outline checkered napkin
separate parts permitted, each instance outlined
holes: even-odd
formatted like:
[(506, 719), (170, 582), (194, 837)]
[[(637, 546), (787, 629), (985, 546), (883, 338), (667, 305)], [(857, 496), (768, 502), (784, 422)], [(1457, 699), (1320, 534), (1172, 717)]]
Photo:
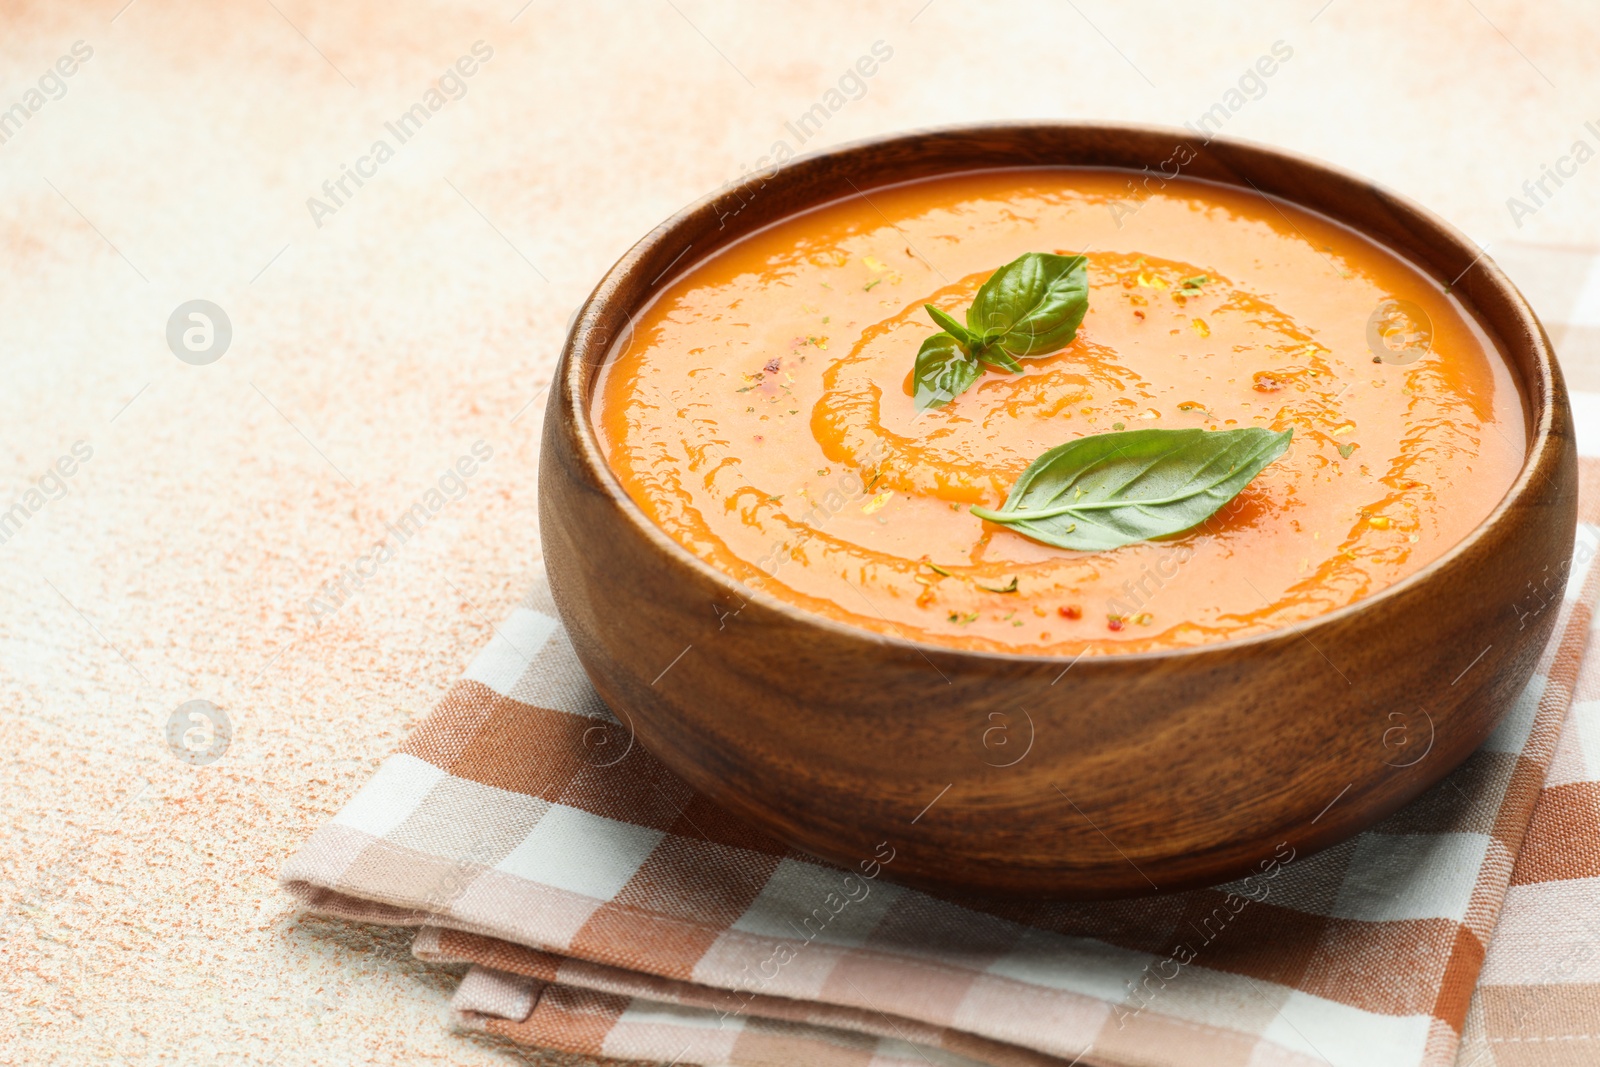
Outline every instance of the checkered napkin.
[(1514, 867), (1492, 943), (1467, 1015), (1459, 1063), (1473, 1067), (1600, 1063), (1600, 640), (1591, 638), (1591, 652), (1580, 667), (1570, 709)]
[[(1498, 923), (1468, 1011), (1458, 1062), (1464, 1067), (1518, 1067), (1600, 1064), (1600, 633), (1597, 619), (1574, 686), (1571, 703), (1510, 877)], [(1600, 519), (1600, 460), (1585, 459), (1580, 499), (1586, 521)], [(1592, 528), (1579, 527), (1579, 552), (1596, 551)]]
[[(1600, 706), (1580, 702), (1559, 745), (1575, 684), (1600, 699), (1600, 662), (1579, 671), (1600, 574), (1587, 578), (1598, 529), (1586, 521), (1553, 638), (1528, 685), (1488, 743), (1433, 790), (1371, 830), (1315, 855), (1284, 854), (1269, 875), (1213, 889), (1103, 904), (1000, 903), (939, 898), (818, 862), (745, 825), (690, 790), (637, 745), (589, 687), (542, 582), (508, 618), (450, 693), (362, 789), (284, 868), (282, 882), (310, 908), (350, 919), (419, 926), (418, 957), (473, 963), (454, 1000), (459, 1021), (519, 1042), (599, 1056), (706, 1064), (851, 1064), (1419, 1065), (1451, 1063), (1462, 1038), (1498, 1063), (1519, 1063), (1506, 1035), (1552, 1031), (1600, 1005), (1600, 848)], [(1485, 952), (1504, 909), (1503, 933), (1485, 967)], [(1584, 519), (1600, 517), (1590, 493)]]

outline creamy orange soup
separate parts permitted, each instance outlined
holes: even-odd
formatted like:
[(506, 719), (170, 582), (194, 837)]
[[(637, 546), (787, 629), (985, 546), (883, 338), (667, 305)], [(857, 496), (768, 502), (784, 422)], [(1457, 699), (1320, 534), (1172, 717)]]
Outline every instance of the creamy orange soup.
[[(1524, 414), (1503, 357), (1444, 285), (1339, 223), (1251, 192), (1180, 179), (1147, 199), (1130, 192), (1129, 174), (1109, 170), (1034, 169), (963, 175), (874, 190), (780, 222), (690, 268), (640, 315), (603, 370), (592, 413), (609, 463), (629, 495), (673, 540), (741, 583), (819, 615), (870, 630), (953, 647), (1068, 656), (1194, 646), (1274, 630), (1350, 604), (1420, 570), (1478, 526), (1505, 494), (1524, 460)], [(999, 508), (1016, 478), (1043, 452), (1083, 435), (1147, 428), (1251, 428), (1294, 429), (1291, 448), (1210, 519), (1179, 535), (1101, 552), (1063, 551), (970, 514), (970, 504)], [(922, 307), (929, 302), (958, 315), (993, 271), (1026, 252), (1087, 253), (1090, 306), (1075, 341), (1008, 374), (992, 369), (945, 407), (916, 411), (910, 373), (920, 342), (937, 330)]]

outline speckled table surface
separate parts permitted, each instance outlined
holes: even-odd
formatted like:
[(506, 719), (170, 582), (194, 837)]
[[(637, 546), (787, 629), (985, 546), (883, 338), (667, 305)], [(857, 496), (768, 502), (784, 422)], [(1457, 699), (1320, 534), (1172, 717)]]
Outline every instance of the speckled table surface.
[[(408, 933), (306, 919), (274, 885), (277, 868), (434, 703), (526, 585), (539, 557), (534, 485), (542, 398), (568, 317), (607, 266), (654, 223), (797, 137), (785, 124), (822, 101), (829, 116), (804, 149), (913, 125), (1023, 117), (1096, 117), (1180, 124), (1225, 104), (1225, 132), (1293, 147), (1367, 174), (1426, 203), (1484, 243), (1590, 245), (1600, 241), (1600, 168), (1579, 172), (1529, 213), (1506, 203), (1587, 131), (1600, 81), (1590, 54), (1600, 10), (1576, 2), (1521, 6), (1499, 0), (1398, 4), (1353, 0), (1218, 5), (815, 2), (765, 10), (693, 0), (574, 5), (514, 0), (463, 5), (292, 0), (36, 2), (0, 3), (0, 495), (0, 848), (0, 1062), (486, 1063), (578, 1061), (519, 1052), (450, 1031), (447, 1003), (457, 973), (411, 960)], [(313, 598), (478, 440), (493, 454), (425, 532), (366, 577), (353, 601), (330, 615)], [(189, 700), (212, 701), (232, 724), (226, 751), (209, 764), (177, 758), (167, 724)], [(830, 104), (844, 72), (881, 40), (893, 56)], [(1276, 40), (1293, 50), (1272, 79), (1231, 89)], [(222, 310), (232, 336), (179, 314), (180, 305), (203, 298)], [(403, 142), (388, 128), (416, 103), (439, 105)], [(1576, 283), (1555, 273), (1528, 281), (1535, 297)], [(1600, 367), (1573, 360), (1576, 385), (1600, 386)]]

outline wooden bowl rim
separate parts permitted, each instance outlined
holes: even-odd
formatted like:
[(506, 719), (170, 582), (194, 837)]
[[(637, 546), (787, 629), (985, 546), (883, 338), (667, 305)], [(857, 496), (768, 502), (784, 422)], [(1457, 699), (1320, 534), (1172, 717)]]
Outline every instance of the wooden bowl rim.
[[(1187, 647), (1092, 656), (1076, 669), (1103, 670), (1197, 657), (1235, 655), (1312, 637), (1435, 579), (1503, 523), (1517, 504), (1559, 459), (1559, 443), (1553, 440), (1554, 416), (1564, 389), (1547, 333), (1526, 299), (1483, 248), (1430, 209), (1353, 172), (1294, 151), (1256, 141), (1218, 135), (1200, 143), (1201, 150), (1215, 144), (1272, 157), (1318, 178), (1365, 188), (1416, 216), (1424, 225), (1423, 237), (1478, 254), (1451, 286), (1476, 267), (1519, 318), (1533, 351), (1537, 379), (1529, 382), (1507, 352), (1511, 342), (1484, 320), (1474, 301), (1460, 301), (1501, 352), (1524, 400), (1528, 442), (1519, 474), (1488, 516), (1447, 551), (1404, 579), (1335, 610), (1256, 635)], [(765, 591), (748, 587), (689, 552), (657, 526), (628, 495), (603, 455), (589, 411), (590, 389), (615, 345), (598, 320), (655, 249), (670, 242), (726, 196), (754, 197), (759, 170), (681, 208), (635, 243), (606, 273), (582, 305), (563, 346), (556, 372), (557, 396), (583, 463), (634, 527), (678, 565), (686, 566), (741, 601), (752, 600), (798, 625), (818, 627), (843, 638), (934, 656), (1016, 666), (1077, 664), (1084, 656), (1042, 655), (959, 648), (869, 630), (805, 611)], [(1033, 120), (920, 127), (868, 137), (797, 156), (777, 169), (776, 176), (909, 141), (952, 136), (999, 136), (1042, 129), (1168, 137), (1195, 149), (1193, 131), (1164, 125), (1117, 122)], [(629, 330), (637, 314), (705, 256), (678, 267), (676, 258), (643, 288), (643, 297), (624, 314)], [(1278, 198), (1357, 231), (1427, 275), (1414, 258), (1352, 222), (1284, 196)], [(708, 254), (712, 256), (766, 228), (835, 201), (820, 200), (735, 234)], [(1043, 165), (1011, 164), (950, 170), (947, 175), (987, 171), (1067, 168), (1081, 164), (1064, 163)], [(904, 183), (888, 180), (865, 187), (875, 189)], [(932, 180), (945, 175), (927, 175), (906, 181)]]

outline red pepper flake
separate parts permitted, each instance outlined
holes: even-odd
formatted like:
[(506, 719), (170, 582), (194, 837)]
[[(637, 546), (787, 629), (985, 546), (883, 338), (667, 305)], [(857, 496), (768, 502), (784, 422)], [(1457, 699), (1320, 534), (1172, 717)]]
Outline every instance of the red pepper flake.
[(1108, 629), (1115, 631), (1119, 631), (1123, 629), (1124, 623), (1123, 619), (1119, 616), (1115, 615), (1108, 615)]
[(781, 362), (778, 357), (774, 357), (765, 364), (764, 369), (765, 373), (777, 373), (781, 368)]
[(1058, 608), (1058, 613), (1063, 617), (1069, 619), (1080, 619), (1082, 616), (1081, 608), (1077, 605), (1063, 605)]

